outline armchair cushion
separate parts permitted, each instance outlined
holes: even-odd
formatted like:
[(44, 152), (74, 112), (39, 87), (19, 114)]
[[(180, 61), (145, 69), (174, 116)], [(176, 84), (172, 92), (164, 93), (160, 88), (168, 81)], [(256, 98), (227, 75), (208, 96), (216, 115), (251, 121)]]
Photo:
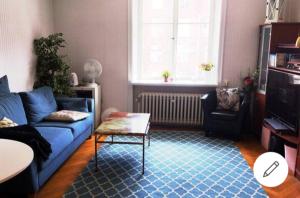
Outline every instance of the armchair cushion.
[(239, 111), (240, 101), (240, 97), (238, 88), (218, 88), (216, 89), (217, 99), (217, 109), (222, 110), (226, 110)]

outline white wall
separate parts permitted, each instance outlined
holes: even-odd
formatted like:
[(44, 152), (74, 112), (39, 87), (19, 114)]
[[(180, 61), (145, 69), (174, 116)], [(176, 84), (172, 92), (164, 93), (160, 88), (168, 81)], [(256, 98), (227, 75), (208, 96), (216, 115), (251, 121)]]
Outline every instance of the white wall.
[[(98, 58), (103, 65), (104, 72), (100, 81), (103, 88), (103, 103), (104, 109), (111, 106), (119, 108), (121, 110), (127, 110), (128, 98), (131, 94), (128, 88), (127, 62), (128, 48), (128, 0), (91, 0), (87, 1), (79, 0), (54, 0), (55, 31), (64, 33), (69, 45), (67, 52), (72, 63), (72, 69), (82, 77), (82, 65), (87, 58)], [(259, 35), (259, 25), (264, 23), (265, 15), (265, 0), (227, 0), (228, 3), (227, 8), (225, 38), (224, 59), (222, 78), (230, 81), (230, 85), (235, 86), (240, 83), (240, 73), (246, 74), (249, 67), (252, 68), (256, 67)]]
[(51, 0), (0, 0), (0, 78), (4, 75), (8, 75), (11, 91), (22, 91), (31, 89), (34, 81), (34, 75), (35, 57), (33, 53), (33, 39), (53, 32), (53, 19), (52, 14), (53, 6)]

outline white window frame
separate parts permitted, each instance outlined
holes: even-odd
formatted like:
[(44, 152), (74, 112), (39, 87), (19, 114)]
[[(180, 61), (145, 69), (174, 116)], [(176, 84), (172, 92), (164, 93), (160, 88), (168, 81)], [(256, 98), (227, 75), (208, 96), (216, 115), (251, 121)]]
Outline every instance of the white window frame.
[[(155, 85), (164, 86), (184, 86), (199, 87), (216, 86), (222, 82), (223, 64), (224, 47), (225, 35), (225, 28), (227, 12), (227, 0), (212, 0), (213, 4), (212, 9), (216, 9), (211, 12), (214, 15), (210, 18), (214, 20), (215, 26), (209, 28), (216, 28), (216, 20), (218, 20), (218, 26), (219, 31), (214, 31), (216, 39), (215, 39), (213, 45), (216, 45), (217, 49), (217, 53), (212, 53), (212, 47), (209, 47), (209, 57), (213, 57), (215, 63), (216, 61), (218, 75), (216, 83), (210, 84), (190, 82), (176, 82), (170, 83), (143, 81), (138, 79), (136, 76), (138, 74), (139, 64), (139, 59), (142, 59), (137, 57), (138, 53), (138, 47), (137, 42), (141, 42), (141, 39), (137, 37), (136, 33), (142, 29), (137, 30), (138, 25), (136, 21), (137, 20), (133, 20), (135, 16), (138, 12), (138, 8), (142, 7), (133, 7), (138, 4), (133, 3), (140, 0), (128, 0), (128, 79), (130, 84), (132, 85), (157, 86)], [(215, 15), (217, 9), (220, 15), (215, 18)], [(176, 38), (177, 31), (174, 31), (174, 37)], [(174, 53), (176, 53), (176, 45), (173, 49)], [(173, 54), (173, 62), (176, 54)], [(173, 8), (176, 9), (176, 4)], [(179, 17), (174, 17), (175, 20)], [(213, 38), (210, 36), (210, 40)]]

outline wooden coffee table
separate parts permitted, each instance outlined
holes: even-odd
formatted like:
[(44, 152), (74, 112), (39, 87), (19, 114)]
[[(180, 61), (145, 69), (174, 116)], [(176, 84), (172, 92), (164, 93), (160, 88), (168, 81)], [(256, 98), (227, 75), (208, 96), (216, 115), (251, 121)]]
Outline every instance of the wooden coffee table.
[[(136, 113), (118, 112), (114, 112), (96, 129), (95, 134), (95, 167), (97, 172), (98, 167), (97, 150), (97, 143), (121, 144), (128, 144), (141, 145), (143, 146), (142, 155), (142, 174), (144, 174), (145, 148), (145, 138), (148, 137), (148, 146), (150, 146), (150, 134), (149, 130), (150, 124), (149, 119), (150, 121), (150, 114), (144, 113)], [(142, 142), (126, 142), (114, 141), (114, 136), (131, 136), (142, 137)], [(100, 141), (101, 136), (111, 136), (111, 141)]]
[(23, 143), (17, 141), (6, 139), (0, 139), (0, 184), (12, 178), (17, 175), (25, 169), (30, 165), (33, 159), (34, 155), (33, 150), (27, 145)]

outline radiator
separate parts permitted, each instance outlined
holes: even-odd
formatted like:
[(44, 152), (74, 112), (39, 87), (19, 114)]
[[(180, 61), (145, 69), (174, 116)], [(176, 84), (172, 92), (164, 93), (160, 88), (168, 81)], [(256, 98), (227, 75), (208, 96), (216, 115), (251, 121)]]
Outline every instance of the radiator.
[(138, 97), (138, 112), (145, 113), (151, 113), (151, 123), (158, 124), (186, 125), (191, 126), (198, 126), (202, 125), (201, 95), (199, 94), (170, 93), (150, 92), (141, 92)]

